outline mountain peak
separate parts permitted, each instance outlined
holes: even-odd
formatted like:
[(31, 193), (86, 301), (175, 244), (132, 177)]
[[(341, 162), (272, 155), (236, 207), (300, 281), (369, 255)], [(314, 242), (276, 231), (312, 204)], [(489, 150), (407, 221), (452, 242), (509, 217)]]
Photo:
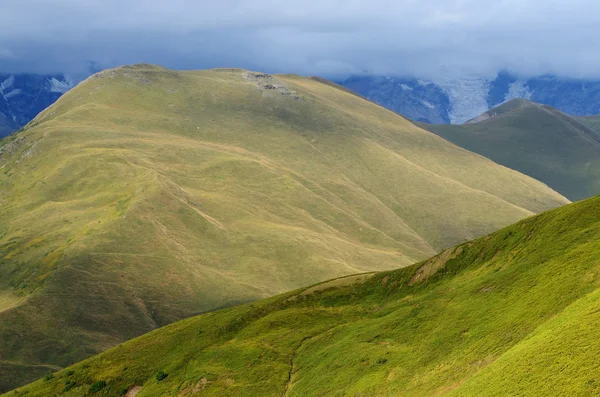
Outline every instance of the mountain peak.
[(539, 105), (529, 100), (521, 98), (514, 98), (483, 113), (476, 117), (465, 122), (464, 124), (472, 124), (484, 121), (489, 119), (495, 117), (520, 109), (531, 106), (539, 106)]

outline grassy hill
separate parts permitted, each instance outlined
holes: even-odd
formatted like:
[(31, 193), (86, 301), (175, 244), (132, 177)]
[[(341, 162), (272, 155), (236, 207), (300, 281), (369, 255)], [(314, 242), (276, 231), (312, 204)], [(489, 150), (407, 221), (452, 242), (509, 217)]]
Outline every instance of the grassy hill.
[(600, 196), (532, 217), (490, 235), (457, 246), (414, 266), (394, 271), (349, 276), (264, 300), (187, 319), (143, 336), (16, 391), (9, 396), (192, 396), (450, 396), (547, 395), (587, 396), (600, 394), (600, 369), (596, 360), (600, 351), (597, 329), (600, 315)]
[(528, 100), (520, 98), (516, 98), (495, 107), (468, 121), (464, 124), (472, 124), (490, 119), (499, 116), (516, 111), (536, 104)]
[(349, 274), (407, 266), (453, 244), (480, 236), (527, 216), (567, 203), (566, 199), (539, 182), (451, 144), (380, 107), (326, 83), (291, 75), (271, 76), (239, 70), (174, 72), (156, 66), (140, 65), (109, 70), (93, 76), (69, 92), (25, 128), (0, 143), (0, 367), (0, 390), (5, 390), (109, 348), (158, 327), (195, 314), (266, 297), (320, 281)]
[(484, 156), (498, 163), (536, 178), (572, 200), (578, 200), (600, 194), (600, 136), (583, 123), (580, 118), (571, 117), (551, 107), (537, 104), (521, 99), (517, 99), (504, 104), (487, 112), (463, 125), (440, 125), (418, 124), (424, 128), (460, 146)]
[(578, 121), (585, 125), (592, 130), (598, 134), (600, 134), (600, 116), (586, 116), (582, 117), (575, 117)]

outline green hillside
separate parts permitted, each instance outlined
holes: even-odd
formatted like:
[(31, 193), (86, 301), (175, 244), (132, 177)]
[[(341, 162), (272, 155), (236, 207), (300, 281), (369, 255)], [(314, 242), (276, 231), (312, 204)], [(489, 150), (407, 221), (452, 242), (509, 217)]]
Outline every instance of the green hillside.
[(516, 111), (520, 109), (534, 105), (534, 103), (528, 100), (520, 98), (516, 98), (495, 107), (468, 121), (464, 124), (471, 124), (483, 121), (499, 116)]
[(545, 183), (552, 188), (574, 201), (600, 194), (600, 136), (581, 122), (581, 118), (571, 117), (551, 107), (537, 104), (519, 98), (491, 110), (463, 125), (440, 125), (418, 124), (424, 128), (462, 147), (484, 156), (498, 163), (521, 172)]
[(138, 338), (14, 392), (11, 396), (154, 396), (481, 396), (587, 396), (600, 394), (600, 341), (597, 337), (600, 308), (600, 196), (533, 217), (482, 238), (456, 246), (427, 261), (400, 270), (346, 277), (258, 302), (186, 319)]
[(195, 314), (266, 297), (323, 280), (361, 272), (398, 268), (428, 257), (446, 247), (485, 234), (530, 215), (567, 203), (566, 199), (539, 182), (451, 144), (380, 107), (330, 85), (292, 75), (272, 76), (238, 70), (176, 72), (153, 66), (142, 65), (105, 71), (86, 80), (35, 119), (27, 128), (0, 143), (0, 391), (16, 386), (164, 325)]
[(598, 116), (589, 116), (575, 117), (578, 121), (585, 125), (592, 130), (598, 134), (600, 134), (600, 116), (596, 115)]

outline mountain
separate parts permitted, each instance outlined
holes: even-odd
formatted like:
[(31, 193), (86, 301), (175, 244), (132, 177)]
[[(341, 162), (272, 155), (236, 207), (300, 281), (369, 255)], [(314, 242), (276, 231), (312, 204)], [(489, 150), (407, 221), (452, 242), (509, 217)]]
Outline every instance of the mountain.
[(600, 81), (587, 79), (561, 78), (549, 75), (541, 76), (525, 79), (503, 72), (498, 75), (496, 79), (491, 82), (488, 98), (488, 103), (491, 108), (509, 99), (518, 97), (554, 107), (570, 115), (581, 116), (600, 114)]
[(12, 75), (0, 73), (0, 138), (1, 138), (24, 126), (43, 110), (55, 102), (61, 95), (72, 87), (74, 83), (70, 78), (63, 75), (52, 75), (18, 74)]
[(340, 84), (383, 106), (415, 121), (439, 124), (461, 124), (496, 106), (515, 98), (521, 98), (548, 105), (574, 116), (586, 116), (600, 114), (600, 81), (585, 79), (574, 79), (551, 76), (540, 76), (529, 78), (523, 78), (507, 72), (501, 72), (496, 75), (488, 76), (473, 75), (468, 73), (458, 77), (451, 77), (442, 75), (432, 79), (417, 79), (412, 77), (352, 76)]
[(143, 64), (99, 72), (68, 92), (21, 131), (0, 143), (0, 292), (0, 387), (7, 389), (168, 323), (202, 312), (270, 296), (319, 281), (350, 274), (408, 266), (454, 244), (480, 236), (519, 219), (568, 203), (567, 199), (537, 181), (456, 146), (389, 111), (331, 83), (289, 75), (274, 76), (234, 69), (177, 72)]
[(600, 194), (600, 136), (578, 120), (548, 106), (538, 104), (522, 99), (515, 99), (493, 109), (462, 125), (435, 125), (421, 124), (421, 126), (458, 145), (539, 180), (572, 200), (578, 200)]
[(369, 273), (340, 278), (265, 300), (187, 319), (143, 336), (23, 388), (6, 396), (93, 395), (163, 396), (303, 396), (587, 396), (600, 394), (600, 370), (596, 362), (600, 349), (597, 333), (600, 309), (600, 196), (533, 217), (474, 241), (463, 243), (417, 265), (391, 272)]
[[(523, 98), (555, 107), (570, 115), (593, 115), (600, 114), (600, 82), (595, 80), (561, 78), (553, 76), (540, 76), (532, 78), (522, 78), (507, 72), (501, 72), (493, 76), (483, 76), (466, 73), (459, 77), (439, 76), (433, 79), (426, 79), (411, 77), (372, 76), (365, 75), (349, 77), (340, 84), (385, 107), (415, 121), (439, 124), (460, 124), (504, 102), (514, 98)], [(52, 104), (65, 92), (74, 86), (76, 81), (66, 75), (4, 74), (0, 73), (0, 94), (0, 137), (5, 136), (28, 123), (41, 111)], [(100, 70), (92, 61), (89, 66), (89, 75)]]
[(416, 121), (440, 124), (450, 123), (448, 111), (450, 104), (449, 98), (441, 88), (433, 83), (411, 78), (353, 76), (342, 82), (343, 86), (389, 109)]

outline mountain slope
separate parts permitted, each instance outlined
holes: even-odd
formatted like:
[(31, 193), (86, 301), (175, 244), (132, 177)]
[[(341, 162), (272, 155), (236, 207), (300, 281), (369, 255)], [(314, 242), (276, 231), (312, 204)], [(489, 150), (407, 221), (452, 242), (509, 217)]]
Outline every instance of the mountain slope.
[(470, 120), (468, 120), (463, 124), (472, 124), (477, 123), (483, 121), (515, 111), (519, 110), (523, 108), (536, 105), (532, 102), (521, 98), (516, 98), (493, 108)]
[(425, 262), (396, 271), (346, 277), (265, 300), (187, 319), (143, 336), (58, 373), (52, 379), (42, 380), (16, 391), (14, 395), (40, 396), (60, 395), (69, 388), (71, 395), (116, 395), (136, 390), (138, 396), (306, 396), (438, 396), (557, 395), (584, 396), (600, 394), (600, 370), (597, 364), (600, 342), (596, 336), (600, 310), (600, 196), (533, 217), (474, 241), (457, 246)]
[(437, 125), (419, 124), (423, 127), (460, 146), (489, 158), (501, 164), (529, 175), (543, 182), (572, 200), (580, 200), (600, 193), (600, 136), (576, 119), (550, 107), (520, 99), (516, 99), (491, 110), (464, 125)]
[(453, 145), (377, 105), (328, 84), (295, 76), (272, 76), (238, 70), (174, 72), (158, 67), (142, 65), (100, 72), (77, 86), (20, 132), (1, 142), (0, 168), (0, 302), (0, 363), (3, 367), (1, 387), (13, 386), (51, 369), (64, 366), (150, 330), (197, 313), (270, 296), (300, 286), (347, 274), (407, 266), (457, 242), (479, 236), (517, 220), (569, 201), (537, 181)]
[(600, 134), (600, 116), (596, 116), (576, 117), (577, 120), (598, 134)]

